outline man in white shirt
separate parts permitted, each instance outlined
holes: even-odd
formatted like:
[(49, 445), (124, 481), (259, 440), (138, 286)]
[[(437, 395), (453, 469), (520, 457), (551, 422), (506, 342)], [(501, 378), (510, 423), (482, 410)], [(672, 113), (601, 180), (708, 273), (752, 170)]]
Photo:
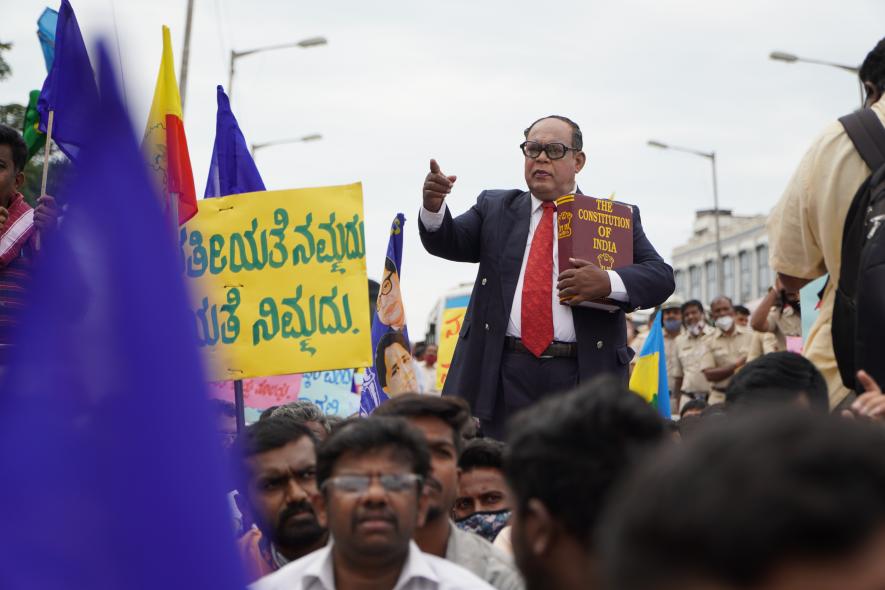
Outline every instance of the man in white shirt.
[[(633, 264), (613, 271), (602, 270), (589, 261), (573, 259), (571, 268), (559, 269), (555, 198), (578, 191), (575, 178), (586, 162), (581, 131), (576, 123), (558, 115), (537, 120), (524, 131), (526, 141), (519, 146), (524, 154), (524, 173), (529, 190), (485, 190), (471, 209), (454, 219), (445, 202), (457, 177), (444, 175), (433, 159), (423, 187), (423, 205), (419, 213), (419, 231), (427, 252), (450, 260), (479, 263), (478, 275), (442, 394), (464, 397), (481, 420), (485, 434), (501, 439), (507, 417), (549, 393), (571, 389), (577, 382), (604, 373), (614, 373), (626, 382), (632, 354), (627, 346), (623, 310), (653, 307), (663, 302), (676, 288), (672, 271), (645, 237), (637, 207), (633, 207)], [(613, 312), (574, 305), (606, 297), (619, 302), (622, 308)], [(560, 304), (560, 297), (569, 297), (569, 305)]]
[(416, 527), (423, 523), (427, 511), (423, 483), (429, 471), (430, 460), (428, 448), (421, 434), (400, 418), (372, 417), (353, 422), (332, 435), (319, 450), (317, 461), (317, 478), (322, 493), (315, 498), (321, 522), (329, 528), (333, 540), (325, 547), (286, 566), (252, 586), (253, 590), (348, 590), (356, 588), (371, 588), (381, 590), (492, 590), (490, 586), (468, 571), (444, 559), (422, 553), (411, 539)]

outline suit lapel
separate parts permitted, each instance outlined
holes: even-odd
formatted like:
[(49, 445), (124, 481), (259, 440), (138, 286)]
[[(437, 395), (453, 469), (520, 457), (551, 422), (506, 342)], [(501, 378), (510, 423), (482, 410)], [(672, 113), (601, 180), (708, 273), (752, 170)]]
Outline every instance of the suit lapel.
[(500, 257), (502, 293), (508, 316), (512, 305), (525, 251), (530, 226), (531, 206), (530, 192), (523, 192), (515, 197), (510, 203), (505, 205), (503, 209), (501, 232), (504, 242)]

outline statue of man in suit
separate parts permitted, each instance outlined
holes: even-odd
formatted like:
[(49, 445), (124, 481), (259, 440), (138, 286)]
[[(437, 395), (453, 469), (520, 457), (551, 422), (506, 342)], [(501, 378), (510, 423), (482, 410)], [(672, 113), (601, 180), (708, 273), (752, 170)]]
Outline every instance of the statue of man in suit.
[[(479, 263), (478, 273), (443, 394), (466, 398), (487, 435), (501, 438), (507, 417), (546, 395), (574, 387), (578, 381), (611, 372), (626, 380), (632, 353), (627, 345), (624, 311), (657, 306), (675, 291), (673, 269), (665, 263), (643, 233), (638, 207), (633, 207), (633, 265), (615, 270), (602, 270), (587, 260), (572, 260), (573, 268), (559, 269), (556, 236), (555, 198), (578, 191), (575, 179), (586, 163), (580, 127), (568, 118), (554, 115), (537, 120), (524, 131), (525, 142), (519, 145), (524, 155), (524, 175), (529, 190), (485, 190), (469, 210), (454, 218), (444, 202), (458, 178), (444, 174), (433, 159), (423, 187), (423, 205), (419, 213), (420, 236), (427, 252), (449, 260)], [(613, 311), (576, 306), (583, 302), (607, 297), (621, 306)], [(568, 297), (570, 305), (560, 305), (560, 298)]]

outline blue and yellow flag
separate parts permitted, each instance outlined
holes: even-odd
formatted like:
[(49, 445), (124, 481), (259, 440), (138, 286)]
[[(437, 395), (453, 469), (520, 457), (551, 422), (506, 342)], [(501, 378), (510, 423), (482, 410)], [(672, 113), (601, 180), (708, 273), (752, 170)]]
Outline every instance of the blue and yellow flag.
[(651, 329), (642, 349), (629, 382), (630, 389), (637, 393), (649, 403), (655, 406), (661, 416), (667, 419), (671, 419), (670, 404), (670, 399), (663, 333), (661, 323), (661, 311), (654, 316)]

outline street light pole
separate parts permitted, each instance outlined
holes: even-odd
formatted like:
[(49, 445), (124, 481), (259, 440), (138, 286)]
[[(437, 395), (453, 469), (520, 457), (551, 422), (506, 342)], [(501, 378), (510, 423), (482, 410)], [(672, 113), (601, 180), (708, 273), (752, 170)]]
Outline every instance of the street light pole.
[(257, 53), (267, 51), (290, 48), (307, 48), (325, 45), (328, 43), (327, 38), (320, 36), (303, 39), (297, 42), (272, 45), (243, 51), (230, 50), (229, 78), (227, 92), (229, 99), (232, 100), (233, 90), (233, 82), (235, 71), (235, 63), (236, 59)]
[(255, 143), (251, 144), (250, 149), (251, 154), (254, 159), (257, 150), (268, 147), (278, 145), (295, 143), (316, 141), (322, 139), (322, 135), (318, 133), (314, 133), (297, 138), (282, 139), (259, 143)]
[(714, 207), (714, 223), (716, 255), (717, 259), (716, 270), (716, 279), (718, 294), (723, 295), (723, 261), (721, 243), (720, 218), (720, 213), (718, 193), (718, 183), (715, 151), (706, 152), (672, 145), (654, 140), (650, 140), (646, 143), (651, 147), (663, 149), (671, 149), (677, 151), (688, 153), (706, 158), (710, 160), (712, 168), (713, 191)]
[[(789, 63), (806, 63), (818, 65), (822, 65), (832, 67), (846, 71), (855, 75), (859, 75), (859, 67), (853, 66), (822, 60), (800, 57), (793, 54), (781, 51), (774, 51), (769, 54), (769, 58), (773, 60)], [(862, 83), (858, 77), (858, 82), (860, 86), (860, 99), (862, 105), (864, 102), (864, 88)]]

